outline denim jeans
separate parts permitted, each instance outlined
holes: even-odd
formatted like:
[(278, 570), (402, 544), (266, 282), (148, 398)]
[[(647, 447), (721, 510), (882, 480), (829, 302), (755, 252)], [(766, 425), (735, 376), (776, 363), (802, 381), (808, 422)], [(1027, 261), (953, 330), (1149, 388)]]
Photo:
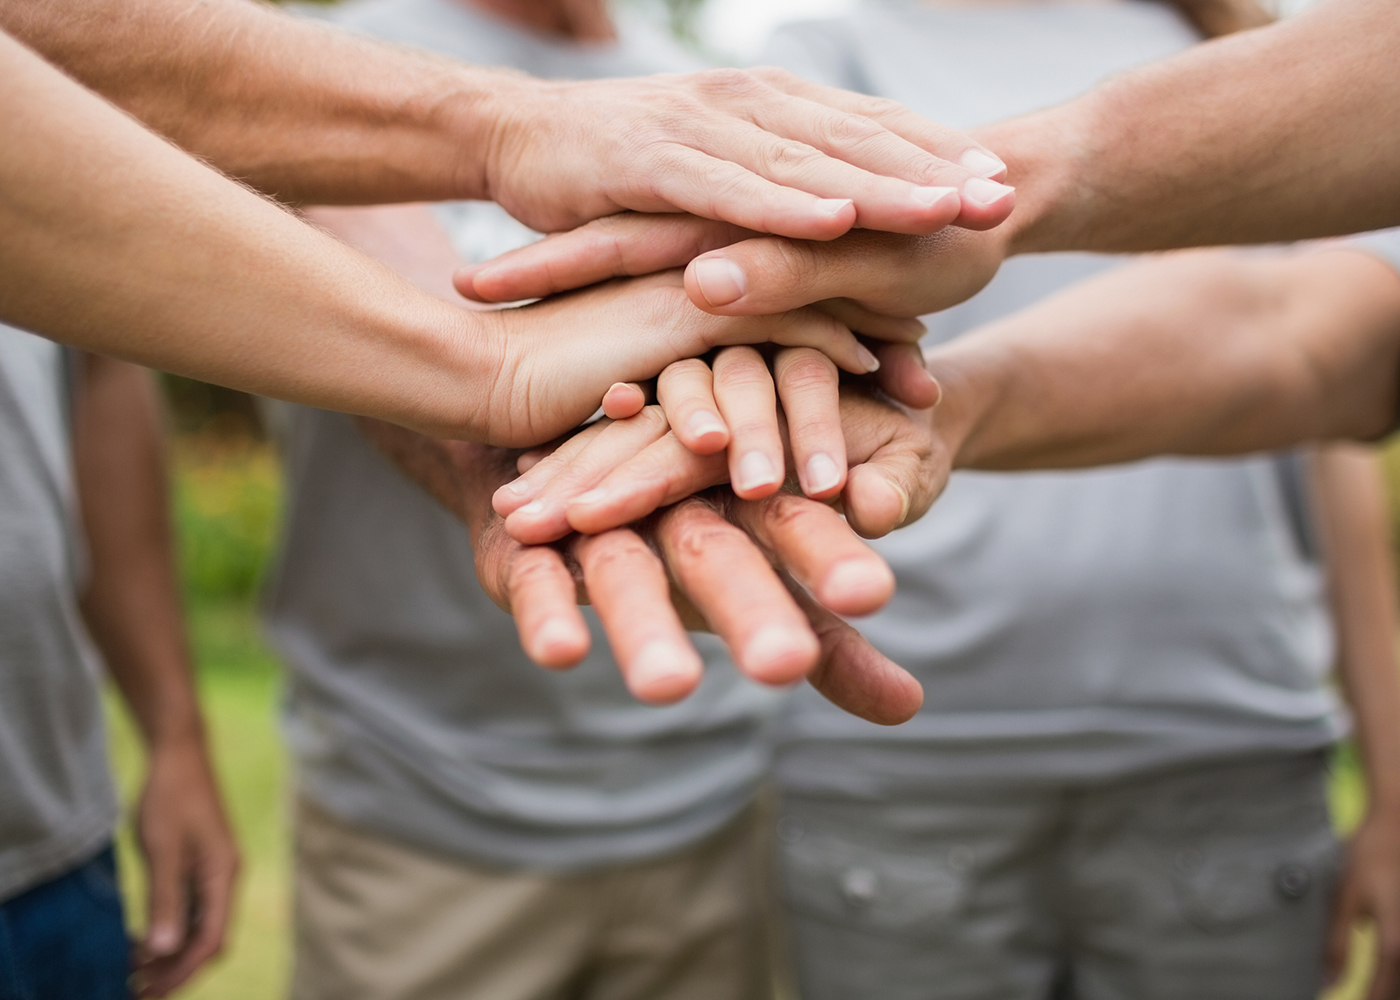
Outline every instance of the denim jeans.
[(0, 1000), (125, 1000), (129, 998), (130, 951), (123, 920), (113, 849), (109, 845), (88, 862), (58, 877), (34, 887), (0, 904)]

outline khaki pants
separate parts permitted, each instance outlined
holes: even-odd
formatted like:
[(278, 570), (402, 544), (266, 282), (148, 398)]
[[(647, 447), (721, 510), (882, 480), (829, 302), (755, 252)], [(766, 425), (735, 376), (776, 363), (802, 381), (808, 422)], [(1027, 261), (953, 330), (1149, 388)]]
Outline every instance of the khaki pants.
[(354, 828), (303, 800), (298, 806), (295, 837), (295, 963), (292, 992), (293, 1000), (765, 1000), (771, 994), (766, 825), (753, 807), (704, 842), (675, 854), (635, 864), (570, 875), (481, 869)]

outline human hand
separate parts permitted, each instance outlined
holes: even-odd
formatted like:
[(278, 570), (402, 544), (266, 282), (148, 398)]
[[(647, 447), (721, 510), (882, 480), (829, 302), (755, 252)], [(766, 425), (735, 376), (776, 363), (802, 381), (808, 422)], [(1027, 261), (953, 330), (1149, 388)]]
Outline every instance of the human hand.
[(232, 904), (232, 894), (240, 861), (203, 743), (189, 739), (169, 744), (156, 743), (150, 750), (147, 778), (137, 813), (137, 838), (147, 864), (148, 930), (137, 949), (136, 973), (140, 996), (163, 997), (180, 986), (202, 965), (221, 951)]
[(953, 229), (927, 236), (906, 236), (861, 230), (827, 242), (789, 240), (691, 216), (626, 214), (603, 219), (457, 271), (453, 283), (463, 296), (481, 302), (505, 302), (548, 295), (611, 278), (685, 266), (685, 290), (696, 307), (721, 315), (747, 315), (776, 312), (815, 303), (852, 328), (882, 339), (899, 339), (882, 332), (880, 317), (913, 317), (941, 310), (969, 298), (988, 282), (1009, 252), (1014, 234), (1008, 226), (982, 234)]
[(1372, 811), (1350, 839), (1342, 882), (1336, 896), (1327, 939), (1327, 961), (1329, 980), (1333, 982), (1346, 970), (1355, 925), (1364, 919), (1373, 922), (1376, 945), (1376, 960), (1366, 1000), (1394, 1000), (1400, 996), (1400, 817)]
[(779, 69), (762, 68), (596, 81), (545, 81), (522, 76), (502, 78), (487, 99), (493, 127), (482, 168), (485, 195), (538, 232), (565, 230), (620, 211), (683, 212), (797, 238), (832, 239), (854, 226), (910, 234), (932, 233), (949, 224), (981, 229), (997, 225), (1012, 211), (1010, 194), (985, 180), (1006, 173), (1000, 159), (965, 134), (939, 126), (893, 102), (812, 84)]
[[(565, 441), (547, 455), (537, 452), (522, 457), (522, 475), (497, 491), (492, 501), (512, 537), (533, 545), (554, 540), (575, 529), (593, 534), (635, 520), (691, 494), (745, 475), (746, 438), (777, 442), (776, 469), (785, 468), (784, 448), (799, 457), (793, 462), (811, 496), (839, 498), (850, 526), (867, 537), (879, 536), (922, 515), (945, 484), (959, 436), (934, 423), (934, 412), (909, 410), (874, 396), (865, 385), (836, 386), (834, 375), (815, 364), (799, 379), (792, 378), (801, 363), (784, 365), (783, 358), (802, 351), (779, 351), (776, 377), (789, 419), (782, 421), (773, 403), (773, 378), (761, 360), (742, 348), (722, 351), (715, 361), (719, 371), (747, 367), (744, 379), (727, 385), (716, 380), (715, 397), (730, 396), (729, 411), (743, 405), (748, 411), (725, 455), (711, 446), (725, 447), (718, 433), (695, 441), (694, 430), (712, 420), (724, 429), (703, 373), (687, 371), (696, 393), (679, 407), (675, 395), (629, 419), (599, 423)], [(892, 363), (899, 355), (917, 355), (917, 348), (892, 345), (882, 350), (888, 359), (880, 374), (912, 379), (917, 370), (931, 390), (927, 402), (936, 402), (938, 389), (919, 363)], [(812, 482), (813, 455), (839, 459), (840, 481), (834, 485)], [(770, 496), (780, 485), (781, 472), (775, 481), (744, 485), (750, 497)], [(677, 414), (674, 429), (667, 413)]]
[(652, 378), (673, 361), (702, 355), (714, 347), (741, 343), (815, 347), (848, 372), (865, 373), (878, 367), (877, 359), (841, 323), (816, 310), (798, 309), (767, 317), (714, 317), (695, 308), (687, 301), (679, 272), (668, 272), (630, 281), (616, 282), (516, 309), (473, 313), (485, 329), (484, 339), (494, 355), (490, 388), (476, 405), (487, 441), (505, 446), (534, 446), (579, 426), (595, 409), (611, 384)]

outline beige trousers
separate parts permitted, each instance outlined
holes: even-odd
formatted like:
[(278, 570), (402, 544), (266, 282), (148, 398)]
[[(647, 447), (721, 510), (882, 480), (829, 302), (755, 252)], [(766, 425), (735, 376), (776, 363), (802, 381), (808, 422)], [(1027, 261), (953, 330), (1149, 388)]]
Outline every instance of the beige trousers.
[(704, 841), (679, 853), (635, 864), (570, 875), (481, 869), (354, 828), (303, 800), (298, 806), (295, 835), (295, 949), (292, 1000), (742, 1000), (767, 1000), (772, 994), (767, 827), (754, 807)]

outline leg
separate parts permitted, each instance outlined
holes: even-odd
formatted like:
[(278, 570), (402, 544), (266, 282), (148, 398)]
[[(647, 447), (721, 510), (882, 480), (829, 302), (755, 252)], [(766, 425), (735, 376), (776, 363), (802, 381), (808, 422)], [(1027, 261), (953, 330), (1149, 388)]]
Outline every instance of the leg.
[[(130, 955), (117, 883), (114, 854), (109, 846), (91, 860), (64, 875), (30, 889), (0, 906), (11, 955), (11, 974), (21, 991), (16, 995), (24, 1000), (123, 1000), (129, 997)], [(0, 959), (0, 996), (10, 999), (5, 991), (4, 961)]]
[(1320, 753), (1200, 767), (1084, 793), (1077, 807), (1064, 874), (1066, 918), (1075, 930), (1073, 981), (1077, 1000), (1315, 1000), (1322, 986), (1323, 937), (1338, 863), (1338, 846), (1332, 833), (1325, 794), (1325, 761)]
[(770, 809), (751, 806), (725, 827), (696, 846), (664, 858), (615, 870), (609, 877), (607, 893), (611, 915), (593, 968), (579, 996), (588, 1000), (769, 1000), (773, 987), (769, 857)]
[(804, 1000), (838, 1000), (877, 996), (884, 1000), (1042, 1000), (1050, 993), (1057, 962), (1057, 934), (1041, 890), (1044, 871), (1059, 839), (1058, 796), (1051, 792), (980, 794), (961, 793), (875, 802), (785, 796), (778, 832), (783, 888), (800, 993)]
[(580, 969), (588, 944), (592, 915), (570, 880), (541, 874), (482, 870), (353, 828), (304, 801), (299, 805), (296, 826), (294, 1000), (459, 1000), (463, 997), (489, 997), (493, 1000), (552, 1000), (563, 996)]

